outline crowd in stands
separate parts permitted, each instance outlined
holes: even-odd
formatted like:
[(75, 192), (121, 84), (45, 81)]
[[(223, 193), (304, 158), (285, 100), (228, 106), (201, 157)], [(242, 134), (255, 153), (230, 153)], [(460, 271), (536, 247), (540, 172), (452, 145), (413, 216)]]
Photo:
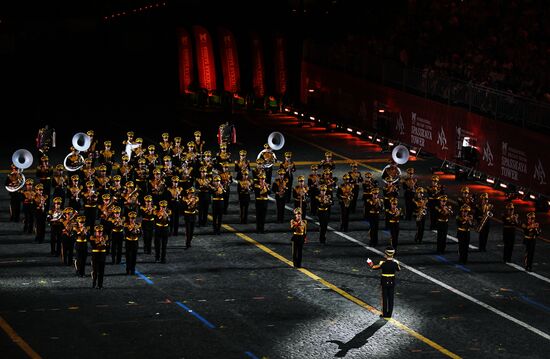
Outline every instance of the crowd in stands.
[(423, 69), (429, 77), (443, 76), (485, 86), (528, 98), (550, 102), (550, 70), (548, 66), (550, 55), (550, 22), (546, 20), (550, 14), (550, 7), (545, 0), (497, 0), (475, 1), (443, 0), (433, 1), (409, 0), (405, 2), (389, 4), (385, 14), (366, 14), (365, 23), (371, 22), (369, 30), (347, 34), (345, 41), (335, 41), (328, 52), (333, 60), (353, 63), (367, 52), (398, 61), (404, 66)]

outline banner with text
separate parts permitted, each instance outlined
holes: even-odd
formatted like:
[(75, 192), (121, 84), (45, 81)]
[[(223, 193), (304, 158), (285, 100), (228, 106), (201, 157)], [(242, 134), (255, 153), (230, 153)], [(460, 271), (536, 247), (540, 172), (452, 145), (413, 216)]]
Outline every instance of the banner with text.
[(284, 96), (286, 92), (287, 88), (287, 74), (286, 51), (286, 42), (285, 38), (281, 35), (276, 35), (275, 38), (275, 91), (277, 95)]
[(189, 88), (193, 81), (193, 65), (192, 44), (190, 35), (188, 31), (184, 29), (178, 29), (178, 52), (179, 78), (180, 94), (183, 94), (189, 92)]
[(239, 92), (240, 88), (240, 72), (239, 67), (238, 54), (234, 36), (232, 32), (224, 28), (219, 28), (220, 44), (220, 50), (224, 83), (224, 90), (233, 93)]
[(263, 52), (261, 39), (257, 33), (252, 33), (252, 81), (254, 94), (256, 98), (263, 98), (265, 95), (265, 85), (264, 70), (265, 72), (264, 63)]
[(193, 26), (193, 31), (195, 39), (197, 64), (199, 81), (199, 87), (210, 91), (216, 89), (216, 77), (215, 62), (211, 37), (207, 30), (201, 26)]
[[(547, 177), (550, 170), (550, 156), (545, 149), (548, 141), (548, 136), (469, 112), (465, 109), (450, 106), (344, 74), (340, 72), (304, 62), (302, 66), (301, 93), (301, 102), (314, 104), (320, 113), (343, 118), (351, 125), (377, 132), (391, 139), (397, 140), (410, 146), (421, 147), (423, 151), (433, 154), (439, 158), (457, 162), (464, 138), (468, 136), (478, 149), (479, 161), (475, 169), (506, 182), (531, 189), (546, 195), (550, 194)], [(313, 82), (319, 86), (315, 93), (309, 93), (308, 88)]]

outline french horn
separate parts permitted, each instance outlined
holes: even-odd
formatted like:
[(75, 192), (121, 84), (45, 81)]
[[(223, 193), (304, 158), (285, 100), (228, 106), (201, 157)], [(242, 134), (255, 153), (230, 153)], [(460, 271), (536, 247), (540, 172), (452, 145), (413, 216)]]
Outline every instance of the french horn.
[[(85, 161), (83, 156), (78, 153), (86, 151), (90, 148), (91, 144), (91, 137), (84, 133), (80, 132), (73, 136), (72, 140), (72, 144), (75, 150), (75, 151), (69, 153), (65, 158), (63, 163), (66, 170), (72, 172), (76, 171), (82, 168)], [(76, 154), (79, 158), (79, 160), (73, 163), (68, 163), (71, 156), (75, 156)]]
[(19, 174), (20, 174), (18, 182), (7, 185), (5, 187), (8, 192), (15, 192), (21, 189), (25, 185), (26, 179), (23, 173), (23, 170), (28, 168), (32, 165), (33, 161), (33, 157), (30, 151), (23, 149), (19, 149), (13, 153), (12, 157), (12, 161), (13, 165), (19, 169)]

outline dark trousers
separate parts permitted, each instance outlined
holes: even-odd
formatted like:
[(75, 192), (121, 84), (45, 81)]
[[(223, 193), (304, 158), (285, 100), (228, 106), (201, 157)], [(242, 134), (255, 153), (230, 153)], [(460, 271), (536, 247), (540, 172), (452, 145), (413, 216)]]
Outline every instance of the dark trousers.
[(532, 265), (534, 256), (535, 246), (536, 239), (526, 239), (528, 240), (524, 240), (525, 250), (524, 261), (525, 269), (528, 271), (532, 271)]
[(406, 214), (405, 219), (407, 220), (411, 220), (413, 215), (413, 201), (414, 193), (411, 191), (405, 191), (404, 195), (405, 203)]
[(447, 235), (448, 233), (448, 222), (444, 221), (437, 221), (437, 253), (441, 253), (441, 254), (445, 253)]
[(340, 205), (341, 211), (341, 221), (340, 230), (346, 232), (348, 231), (349, 223), (349, 214), (350, 208), (345, 206), (342, 202)]
[(424, 233), (425, 229), (425, 217), (424, 215), (420, 221), (417, 220), (416, 223), (417, 230), (416, 232), (414, 241), (417, 243), (422, 243)]
[(319, 205), (318, 201), (316, 197), (316, 193), (319, 191), (312, 191), (310, 202), (311, 213), (312, 215), (316, 215), (318, 213), (318, 209)]
[(121, 262), (122, 254), (123, 232), (114, 232), (114, 230), (111, 234), (111, 253), (112, 263), (115, 264), (120, 264)]
[(208, 192), (204, 194), (200, 193), (199, 196), (199, 217), (198, 222), (199, 220), (199, 226), (204, 226), (207, 224), (208, 214), (210, 204), (210, 200)]
[(470, 241), (470, 231), (464, 231), (458, 230), (457, 233), (458, 244), (459, 262), (465, 264), (467, 263), (469, 249)]
[(350, 204), (350, 211), (351, 213), (355, 213), (356, 211), (357, 203), (359, 192), (359, 187), (356, 185), (353, 190), (352, 192), (353, 194)]
[(62, 235), (62, 249), (61, 254), (64, 266), (65, 265), (71, 265), (73, 260), (74, 240), (74, 239), (69, 236), (65, 235)]
[(155, 252), (155, 257), (156, 261), (160, 261), (165, 264), (166, 260), (166, 254), (168, 235), (168, 227), (156, 227), (155, 230), (154, 242)]
[(98, 288), (102, 288), (103, 284), (104, 272), (105, 268), (106, 252), (92, 252), (92, 271), (93, 287), (95, 288), (97, 283)]
[(186, 246), (187, 248), (191, 246), (191, 243), (193, 236), (195, 224), (195, 215), (193, 214), (186, 214), (184, 217), (185, 221), (186, 235)]
[(292, 258), (294, 266), (295, 267), (300, 268), (301, 266), (302, 260), (302, 256), (303, 248), (305, 240), (305, 236), (295, 235), (293, 235), (292, 240)]
[(320, 243), (325, 243), (326, 241), (326, 236), (329, 219), (329, 210), (318, 210), (317, 212), (320, 225), (320, 232), (319, 239)]
[(84, 214), (86, 218), (85, 223), (85, 225), (91, 229), (95, 228), (94, 227), (97, 215), (97, 207), (93, 206), (95, 207), (85, 207), (84, 210)]
[(397, 249), (398, 245), (399, 233), (399, 222), (390, 222), (389, 225), (389, 229), (391, 237), (391, 244), (394, 249)]
[(226, 189), (226, 191), (223, 195), (224, 200), (223, 201), (223, 214), (227, 214), (228, 212), (229, 201), (230, 195), (230, 189), (229, 185)]
[(32, 233), (34, 224), (34, 220), (33, 205), (31, 204), (25, 204), (24, 202), (23, 206), (24, 220), (24, 233)]
[(151, 249), (153, 237), (154, 230), (154, 226), (153, 224), (149, 222), (144, 221), (143, 220), (142, 225), (144, 244), (144, 254), (151, 254)]
[(504, 251), (503, 255), (503, 259), (504, 263), (511, 262), (513, 249), (514, 248), (515, 238), (515, 228), (513, 227), (504, 227), (503, 230)]
[(224, 206), (224, 201), (222, 200), (213, 200), (212, 204), (212, 208), (213, 226), (214, 234), (220, 234), (221, 230), (222, 219)]
[(436, 202), (438, 201), (430, 199), (429, 198), (428, 205), (428, 210), (430, 217), (430, 225), (429, 229), (431, 230), (435, 230), (437, 226), (438, 219), (437, 218)]
[(60, 255), (61, 251), (61, 243), (62, 237), (61, 239), (62, 234), (63, 226), (59, 225), (52, 225), (50, 229), (50, 244), (51, 254), (54, 255)]
[(19, 222), (20, 218), (21, 206), (22, 201), (21, 200), (21, 194), (18, 192), (10, 192), (10, 221), (15, 222)]
[(171, 207), (170, 208), (172, 212), (171, 217), (170, 223), (169, 224), (170, 230), (170, 234), (174, 236), (178, 236), (179, 226), (179, 216), (180, 218), (179, 211), (179, 205), (177, 204), (172, 203)]
[(490, 220), (487, 220), (485, 224), (479, 233), (479, 250), (482, 251), (486, 251), (487, 241), (488, 243), (488, 238), (490, 230)]
[(267, 212), (267, 200), (256, 200), (255, 204), (256, 210), (256, 230), (259, 234), (264, 232), (265, 221)]
[(394, 277), (383, 277), (381, 285), (382, 299), (382, 308), (383, 308), (382, 312), (383, 317), (391, 317), (393, 312), (394, 300), (394, 294), (395, 284)]
[(46, 220), (46, 214), (45, 212), (41, 210), (36, 210), (35, 214), (36, 234), (35, 239), (38, 243), (43, 243), (45, 238)]
[(68, 204), (68, 206), (72, 208), (77, 212), (79, 212), (81, 208), (81, 206), (80, 201), (75, 200), (77, 199), (70, 198)]
[(137, 257), (138, 247), (138, 241), (136, 240), (126, 240), (125, 242), (126, 260), (126, 273), (129, 274), (135, 274), (135, 270)]
[(278, 197), (277, 195), (276, 199), (277, 215), (277, 222), (279, 223), (283, 223), (284, 221), (284, 217), (286, 198), (284, 197)]
[(369, 232), (370, 238), (369, 245), (372, 246), (376, 246), (378, 243), (379, 218), (378, 214), (369, 214), (368, 219), (370, 227), (370, 231)]
[(76, 261), (75, 265), (76, 267), (76, 271), (79, 276), (84, 277), (85, 275), (85, 268), (87, 257), (87, 243), (85, 242), (77, 242), (76, 245)]
[(240, 223), (243, 224), (247, 224), (248, 222), (248, 212), (250, 200), (250, 195), (239, 195), (240, 218)]

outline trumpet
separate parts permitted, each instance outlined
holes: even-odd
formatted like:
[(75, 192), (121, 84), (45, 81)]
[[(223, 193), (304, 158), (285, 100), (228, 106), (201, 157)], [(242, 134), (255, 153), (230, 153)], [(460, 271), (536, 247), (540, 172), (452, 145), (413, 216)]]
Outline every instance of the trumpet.
[(453, 211), (451, 206), (443, 206), (443, 210), (445, 214), (451, 216), (453, 215)]
[(478, 232), (480, 232), (483, 228), (490, 217), (493, 217), (493, 212), (491, 211), (493, 207), (493, 205), (489, 204), (488, 203), (485, 207), (484, 213), (479, 225), (476, 230)]

